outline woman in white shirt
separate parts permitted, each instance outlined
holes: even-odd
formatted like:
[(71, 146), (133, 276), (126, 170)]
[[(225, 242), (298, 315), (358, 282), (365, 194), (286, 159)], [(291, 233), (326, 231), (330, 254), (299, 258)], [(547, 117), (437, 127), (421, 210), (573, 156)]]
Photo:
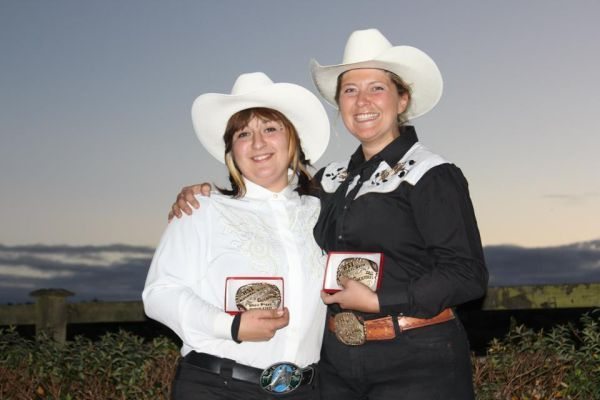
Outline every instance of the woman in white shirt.
[[(189, 218), (174, 220), (168, 226), (154, 255), (142, 296), (146, 314), (176, 332), (183, 342), (182, 355), (173, 384), (173, 399), (263, 399), (268, 398), (317, 399), (319, 391), (314, 364), (318, 361), (323, 331), (325, 308), (319, 297), (325, 260), (313, 237), (312, 230), (320, 211), (319, 199), (306, 195), (311, 191), (308, 160), (315, 161), (325, 150), (329, 136), (329, 122), (323, 106), (311, 92), (299, 86), (287, 83), (273, 83), (263, 72), (238, 76), (230, 95), (210, 93), (199, 96), (192, 107), (194, 130), (205, 148), (228, 167), (232, 189), (221, 189), (210, 197), (197, 197), (202, 207)], [(237, 309), (249, 309), (236, 314)]]

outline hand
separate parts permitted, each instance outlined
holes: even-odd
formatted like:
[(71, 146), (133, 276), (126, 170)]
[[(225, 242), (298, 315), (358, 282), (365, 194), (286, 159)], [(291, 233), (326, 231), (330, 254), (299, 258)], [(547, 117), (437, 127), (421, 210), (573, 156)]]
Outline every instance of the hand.
[(194, 195), (200, 194), (207, 197), (210, 196), (210, 191), (213, 187), (208, 183), (203, 183), (184, 187), (183, 187), (181, 191), (177, 196), (176, 200), (173, 204), (171, 210), (168, 215), (168, 221), (172, 220), (174, 216), (181, 219), (182, 211), (189, 215), (193, 214), (190, 205), (196, 209), (200, 206)]
[(238, 339), (241, 341), (268, 341), (275, 335), (276, 331), (288, 325), (289, 321), (289, 310), (285, 308), (282, 310), (249, 310), (242, 313), (238, 335)]
[(323, 291), (321, 293), (321, 298), (326, 305), (338, 303), (342, 309), (346, 309), (371, 313), (380, 313), (379, 302), (377, 294), (364, 284), (347, 278), (343, 278), (341, 285), (344, 289), (333, 294), (329, 294)]

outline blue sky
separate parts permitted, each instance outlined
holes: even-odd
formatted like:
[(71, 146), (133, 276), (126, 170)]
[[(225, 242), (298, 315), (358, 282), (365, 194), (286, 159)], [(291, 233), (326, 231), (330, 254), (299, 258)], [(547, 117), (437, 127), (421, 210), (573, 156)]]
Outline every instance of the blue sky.
[[(9, 245), (34, 243), (75, 245), (121, 243), (154, 247), (165, 226), (168, 207), (181, 186), (206, 180), (225, 182), (225, 168), (205, 152), (193, 133), (189, 111), (194, 98), (205, 92), (228, 92), (236, 76), (243, 72), (264, 71), (275, 80), (298, 83), (314, 91), (307, 66), (311, 57), (326, 65), (340, 62), (347, 36), (354, 30), (376, 26), (392, 43), (412, 45), (429, 53), (443, 72), (445, 89), (441, 102), (431, 113), (413, 122), (424, 144), (460, 166), (469, 181), (484, 245), (552, 246), (600, 238), (599, 120), (600, 100), (600, 39), (600, 2), (539, 0), (517, 1), (275, 1), (82, 1), (0, 0), (0, 242)], [(347, 157), (356, 146), (332, 108), (328, 108), (333, 128), (329, 150), (317, 165)]]

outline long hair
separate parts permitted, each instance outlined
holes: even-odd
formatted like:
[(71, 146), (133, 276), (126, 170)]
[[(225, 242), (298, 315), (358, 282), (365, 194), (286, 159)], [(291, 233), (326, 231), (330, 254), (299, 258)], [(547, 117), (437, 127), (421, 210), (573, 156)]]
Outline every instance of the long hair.
[(232, 153), (234, 133), (246, 127), (253, 118), (258, 118), (264, 121), (275, 121), (280, 123), (284, 126), (289, 137), (288, 157), (289, 161), (289, 166), (297, 180), (296, 190), (300, 194), (310, 194), (312, 189), (311, 182), (311, 175), (308, 170), (310, 163), (306, 158), (301, 146), (301, 141), (295, 128), (291, 122), (280, 112), (273, 109), (261, 107), (256, 107), (243, 110), (238, 112), (231, 116), (227, 124), (223, 138), (225, 145), (225, 163), (229, 172), (229, 180), (231, 185), (231, 189), (217, 188), (222, 194), (229, 195), (235, 198), (239, 198), (245, 196), (246, 190), (242, 173), (237, 166)]

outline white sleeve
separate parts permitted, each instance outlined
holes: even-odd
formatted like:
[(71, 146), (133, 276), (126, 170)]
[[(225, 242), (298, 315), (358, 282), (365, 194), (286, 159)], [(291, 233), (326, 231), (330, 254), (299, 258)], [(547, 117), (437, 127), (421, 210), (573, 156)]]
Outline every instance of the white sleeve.
[(227, 339), (231, 340), (231, 325), (233, 317), (217, 307), (205, 301), (194, 288), (203, 277), (210, 254), (210, 200), (202, 198), (200, 210), (194, 210), (193, 216), (185, 216), (170, 222), (156, 250), (149, 270), (142, 296), (146, 315), (164, 324), (174, 331), (187, 345), (194, 347), (203, 341), (213, 338)]

